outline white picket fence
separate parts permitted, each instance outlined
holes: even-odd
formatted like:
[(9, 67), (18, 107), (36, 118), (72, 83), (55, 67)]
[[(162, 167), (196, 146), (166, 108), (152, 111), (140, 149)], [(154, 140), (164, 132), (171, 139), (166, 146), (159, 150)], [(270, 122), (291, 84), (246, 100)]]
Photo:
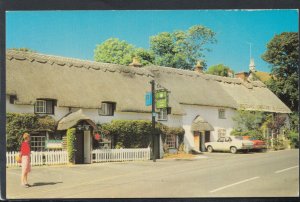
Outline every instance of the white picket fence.
[[(46, 151), (44, 152), (31, 152), (31, 158), (30, 156), (31, 165), (34, 166), (48, 165), (67, 164), (68, 162), (68, 155), (67, 151)], [(20, 152), (16, 152), (12, 151), (14, 152), (6, 152), (6, 166), (9, 167), (19, 166), (20, 164), (16, 162), (16, 157), (19, 153)]]
[(126, 161), (136, 161), (149, 160), (150, 158), (150, 148), (139, 148), (135, 149), (101, 149), (93, 150), (92, 153), (93, 158), (93, 162), (107, 162)]
[[(92, 150), (92, 158), (94, 163), (99, 162), (104, 162), (131, 161), (135, 161), (150, 160), (150, 148), (138, 148), (136, 149), (102, 149)], [(67, 151), (45, 151), (43, 152), (31, 152), (31, 165), (34, 166), (49, 165), (68, 164), (68, 155)], [(21, 165), (16, 162), (16, 157), (20, 152), (6, 152), (6, 167), (16, 167)]]

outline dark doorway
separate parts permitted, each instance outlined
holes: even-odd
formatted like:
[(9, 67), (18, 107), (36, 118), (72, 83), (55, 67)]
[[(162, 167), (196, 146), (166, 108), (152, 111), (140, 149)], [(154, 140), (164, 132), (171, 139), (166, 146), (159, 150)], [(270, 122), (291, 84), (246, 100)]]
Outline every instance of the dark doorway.
[(202, 152), (203, 152), (207, 149), (205, 149), (205, 143), (204, 145), (205, 141), (205, 133), (204, 132), (200, 132), (200, 146), (199, 150)]
[(76, 140), (75, 147), (76, 145), (75, 158), (75, 164), (83, 164), (84, 162), (84, 144), (83, 131), (77, 131), (76, 134)]
[(210, 142), (210, 131), (205, 131), (205, 143), (208, 142)]

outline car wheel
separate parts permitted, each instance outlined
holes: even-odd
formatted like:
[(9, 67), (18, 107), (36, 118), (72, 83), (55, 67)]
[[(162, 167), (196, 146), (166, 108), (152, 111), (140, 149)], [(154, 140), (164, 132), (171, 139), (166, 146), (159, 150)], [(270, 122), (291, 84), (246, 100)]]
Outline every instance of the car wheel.
[(230, 149), (231, 153), (235, 154), (237, 152), (237, 148), (233, 146), (234, 147), (230, 147)]
[(212, 146), (208, 146), (207, 149), (207, 150), (209, 153), (213, 152), (213, 150)]

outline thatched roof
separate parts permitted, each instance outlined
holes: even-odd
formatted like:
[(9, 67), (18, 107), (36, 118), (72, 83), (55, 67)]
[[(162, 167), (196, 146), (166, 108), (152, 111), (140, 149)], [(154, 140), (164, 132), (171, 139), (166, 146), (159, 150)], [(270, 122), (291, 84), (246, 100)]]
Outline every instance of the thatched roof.
[(87, 121), (93, 128), (97, 128), (95, 123), (87, 116), (84, 114), (83, 113), (81, 109), (75, 112), (71, 113), (63, 118), (58, 122), (57, 130), (66, 130), (74, 126), (78, 123), (83, 120)]
[(16, 104), (34, 104), (37, 98), (43, 98), (56, 99), (58, 106), (86, 108), (98, 108), (104, 101), (116, 102), (116, 111), (129, 112), (151, 112), (151, 106), (145, 106), (144, 94), (151, 89), (150, 81), (155, 79), (157, 83), (171, 91), (170, 95), (169, 104), (172, 109), (172, 114), (185, 114), (180, 104), (199, 105), (222, 107), (239, 108), (254, 110), (260, 110), (274, 112), (289, 113), (290, 111), (264, 84), (258, 81), (251, 81), (247, 82), (240, 79), (223, 77), (198, 73), (192, 71), (156, 66), (147, 66), (142, 68), (74, 59), (28, 52), (9, 50), (6, 56), (6, 78), (7, 94), (13, 95), (17, 96)]
[[(6, 64), (7, 68), (7, 94), (17, 95), (16, 104), (34, 104), (37, 98), (43, 98), (56, 99), (58, 106), (68, 107), (89, 108), (98, 108), (104, 101), (116, 102), (116, 111), (131, 112), (151, 112), (151, 106), (145, 106), (144, 96), (147, 91), (151, 91), (151, 86), (149, 82), (154, 79), (152, 74), (145, 69), (113, 64), (94, 62), (47, 55), (11, 50), (7, 52), (7, 60)], [(173, 114), (182, 114), (183, 112), (180, 105), (175, 101), (171, 99), (170, 104)]]
[(191, 131), (213, 131), (214, 129), (208, 122), (199, 115), (193, 120), (191, 127)]
[(265, 82), (269, 80), (270, 78), (271, 80), (271, 76), (270, 73), (267, 72), (257, 71), (254, 73), (256, 77), (258, 77), (259, 80), (263, 82)]
[(154, 74), (157, 81), (160, 85), (170, 90), (173, 97), (177, 101), (181, 104), (197, 105), (212, 106), (218, 106), (236, 108), (237, 106), (234, 99), (225, 92), (222, 88), (219, 82), (217, 82), (213, 79), (211, 79), (211, 75), (200, 74), (193, 71), (177, 69), (173, 68), (156, 66), (149, 66), (144, 68), (146, 68)]
[(206, 74), (197, 72), (166, 67), (152, 66), (147, 67), (154, 75), (156, 79), (161, 85), (170, 90), (175, 99), (181, 104), (200, 105), (208, 106), (227, 107), (237, 109), (252, 110), (282, 113), (291, 113), (290, 109), (260, 81), (253, 81), (249, 80), (245, 81), (239, 78), (232, 78)]

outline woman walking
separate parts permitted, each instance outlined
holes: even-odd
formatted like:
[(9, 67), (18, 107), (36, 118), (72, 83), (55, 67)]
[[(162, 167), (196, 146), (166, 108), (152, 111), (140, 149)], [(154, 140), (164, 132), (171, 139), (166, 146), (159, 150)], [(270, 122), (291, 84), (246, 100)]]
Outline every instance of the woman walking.
[(30, 146), (29, 142), (30, 140), (30, 136), (28, 133), (24, 133), (23, 135), (23, 139), (24, 141), (22, 142), (20, 151), (22, 170), (21, 182), (22, 186), (26, 187), (27, 188), (31, 186), (28, 183), (28, 174), (31, 170), (30, 159)]

